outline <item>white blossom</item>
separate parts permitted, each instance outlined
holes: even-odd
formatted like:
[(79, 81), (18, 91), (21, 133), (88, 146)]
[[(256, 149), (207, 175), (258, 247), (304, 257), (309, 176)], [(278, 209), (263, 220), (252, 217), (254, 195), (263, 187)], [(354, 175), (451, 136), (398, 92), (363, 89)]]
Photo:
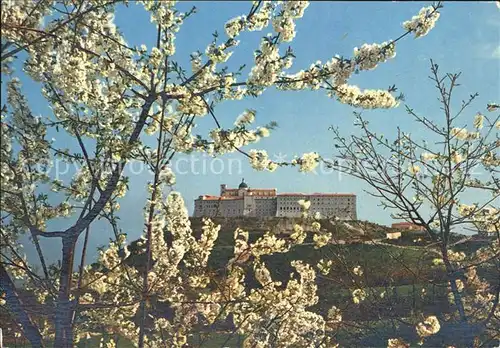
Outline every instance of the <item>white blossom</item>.
[(300, 199), (302, 200), (297, 201), (297, 202), (301, 208), (301, 209), (308, 210), (310, 208), (311, 202), (308, 200)]
[(474, 119), (474, 123), (473, 123), (475, 128), (478, 129), (482, 129), (484, 124), (484, 117), (481, 113), (477, 113)]
[(159, 175), (159, 182), (164, 183), (170, 186), (175, 184), (176, 180), (175, 175), (171, 168), (167, 166), (166, 166), (162, 168)]
[(455, 127), (456, 128), (452, 128), (450, 132), (451, 136), (452, 136), (460, 140), (467, 140), (468, 136), (468, 132), (467, 129), (463, 128), (459, 128)]
[(353, 273), (358, 276), (362, 276), (363, 274), (363, 268), (362, 270), (361, 266), (357, 266), (353, 269)]
[(312, 153), (306, 153), (301, 156), (299, 160), (300, 165), (300, 169), (298, 169), (302, 172), (310, 172), (314, 170), (318, 165), (319, 161), (319, 156), (320, 155), (315, 152), (310, 152)]
[(355, 304), (358, 304), (365, 300), (366, 296), (366, 294), (365, 290), (361, 289), (355, 289), (352, 293), (352, 299)]
[(255, 111), (253, 110), (246, 110), (241, 114), (239, 115), (234, 124), (237, 126), (254, 123), (255, 117)]
[(359, 63), (359, 68), (362, 70), (372, 70), (376, 68), (379, 63), (384, 62), (395, 57), (396, 56), (395, 45), (394, 43), (383, 42), (382, 44), (366, 44), (362, 45), (358, 50), (357, 46), (354, 50), (354, 56)]
[(428, 34), (434, 27), (436, 23), (440, 16), (440, 13), (434, 7), (430, 6), (429, 7), (425, 7), (420, 10), (418, 15), (412, 17), (412, 19), (404, 22), (403, 27), (407, 30), (412, 31), (415, 35), (416, 39), (422, 37)]
[(421, 170), (419, 166), (417, 165), (410, 165), (408, 169), (408, 170), (411, 175), (415, 175), (419, 173)]
[(424, 321), (419, 323), (416, 327), (417, 333), (420, 337), (427, 337), (436, 334), (440, 329), (440, 325), (439, 321), (436, 316), (428, 316)]
[(264, 150), (250, 150), (248, 153), (250, 157), (250, 163), (253, 168), (261, 171), (267, 169), (271, 161), (269, 160), (267, 152)]
[(434, 160), (438, 158), (438, 155), (431, 153), (426, 152), (421, 154), (421, 157), (423, 161), (430, 161)]
[(367, 109), (376, 108), (391, 108), (395, 107), (399, 104), (395, 97), (387, 90), (369, 90), (361, 91), (359, 87), (344, 84), (335, 87), (335, 88), (330, 94), (331, 97), (337, 97), (340, 102), (354, 106)]
[(239, 35), (244, 29), (246, 25), (246, 17), (244, 16), (240, 16), (235, 18), (234, 18), (229, 21), (225, 24), (225, 29), (226, 33), (229, 38), (233, 38)]

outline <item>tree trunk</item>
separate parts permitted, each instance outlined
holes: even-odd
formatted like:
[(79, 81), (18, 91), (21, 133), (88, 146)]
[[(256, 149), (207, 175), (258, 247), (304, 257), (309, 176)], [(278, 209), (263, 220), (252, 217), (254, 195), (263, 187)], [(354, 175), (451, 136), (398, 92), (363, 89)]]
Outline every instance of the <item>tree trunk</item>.
[(59, 291), (55, 315), (55, 337), (54, 348), (70, 348), (73, 344), (73, 338), (72, 321), (74, 306), (70, 299), (70, 295), (72, 279), (73, 269), (74, 254), (76, 243), (76, 238), (69, 236), (71, 237), (63, 237), (62, 241), (63, 243), (62, 254), (63, 254), (61, 267)]
[(15, 286), (5, 268), (3, 264), (0, 263), (0, 286), (6, 294), (6, 301), (8, 308), (14, 317), (17, 323), (21, 324), (25, 336), (29, 341), (33, 347), (44, 347), (42, 338), (38, 329), (31, 320), (25, 309), (23, 304), (16, 291)]
[(442, 245), (441, 249), (443, 260), (447, 273), (447, 277), (450, 284), (451, 289), (456, 307), (459, 314), (460, 319), (459, 323), (460, 327), (460, 331), (463, 338), (464, 343), (466, 347), (474, 347), (474, 331), (473, 326), (469, 323), (466, 315), (461, 293), (458, 289), (456, 281), (457, 277), (456, 271), (449, 260), (448, 255), (448, 251), (446, 246)]
[(460, 320), (463, 322), (467, 322), (467, 318), (465, 312), (463, 304), (462, 297), (458, 289), (456, 282), (457, 276), (456, 271), (449, 260), (447, 250), (445, 246), (441, 246), (441, 250), (444, 264), (446, 269), (447, 275), (448, 280), (454, 297), (454, 301), (460, 316)]

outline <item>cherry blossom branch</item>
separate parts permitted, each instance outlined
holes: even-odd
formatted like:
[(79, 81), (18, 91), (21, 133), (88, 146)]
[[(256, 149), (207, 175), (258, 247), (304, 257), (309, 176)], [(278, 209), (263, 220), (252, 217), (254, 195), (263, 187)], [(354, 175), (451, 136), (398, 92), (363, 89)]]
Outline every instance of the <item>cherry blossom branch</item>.
[(37, 38), (2, 55), (0, 59), (2, 62), (7, 59), (26, 49), (35, 44), (39, 42), (47, 36), (51, 36), (60, 29), (64, 27), (70, 23), (91, 12), (99, 9), (116, 3), (123, 0), (112, 0), (112, 1), (100, 5), (92, 6), (86, 10), (78, 13), (74, 16), (67, 19), (61, 22), (52, 29)]

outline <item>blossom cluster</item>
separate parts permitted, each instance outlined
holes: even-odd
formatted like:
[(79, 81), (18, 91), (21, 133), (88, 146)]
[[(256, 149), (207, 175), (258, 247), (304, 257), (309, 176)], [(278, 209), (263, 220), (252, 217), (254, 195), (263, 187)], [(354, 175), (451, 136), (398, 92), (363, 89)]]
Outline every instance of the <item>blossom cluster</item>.
[(382, 44), (365, 44), (360, 47), (362, 48), (354, 48), (354, 56), (357, 62), (357, 64), (360, 70), (372, 70), (376, 68), (378, 64), (386, 61), (395, 57), (396, 56), (395, 45), (394, 43), (383, 42)]
[(473, 221), (473, 224), (475, 224), (479, 231), (490, 233), (494, 233), (500, 231), (500, 213), (499, 209), (493, 206), (478, 207), (477, 205), (472, 205), (460, 204), (458, 207), (458, 211), (460, 215), (469, 219)]
[(345, 84), (338, 86), (328, 94), (332, 97), (337, 97), (340, 102), (354, 106), (367, 109), (374, 108), (391, 108), (396, 107), (399, 103), (393, 95), (388, 90), (368, 90), (362, 91), (359, 87)]
[(264, 1), (262, 6), (254, 13), (250, 16), (239, 16), (232, 19), (225, 24), (226, 33), (228, 37), (233, 38), (239, 35), (244, 29), (248, 29), (250, 31), (260, 31), (269, 25), (272, 13), (276, 5), (271, 1)]
[(262, 94), (265, 88), (273, 85), (277, 80), (282, 70), (290, 68), (292, 64), (292, 58), (291, 53), (281, 57), (279, 53), (279, 46), (273, 41), (271, 37), (264, 37), (261, 41), (260, 48), (255, 55), (255, 66), (251, 69), (247, 83), (249, 86), (249, 92), (258, 95)]
[(440, 329), (440, 325), (439, 321), (436, 316), (430, 316), (425, 319), (425, 320), (421, 322), (416, 326), (417, 334), (421, 337), (427, 337), (436, 334)]
[[(42, 29), (42, 21), (43, 17), (51, 14), (51, 6), (47, 3), (38, 4), (32, 1), (26, 0), (19, 1), (5, 1), (2, 5), (1, 18), (2, 34), (2, 38), (7, 41), (14, 42), (30, 41), (35, 40), (39, 37), (36, 31), (38, 29)], [(20, 27), (31, 28), (35, 30), (15, 30)]]
[(412, 19), (404, 22), (403, 27), (407, 30), (413, 32), (416, 38), (422, 37), (428, 34), (434, 27), (436, 23), (440, 16), (439, 11), (432, 6), (422, 8), (417, 15), (412, 17)]
[(293, 40), (295, 36), (295, 24), (294, 20), (302, 17), (306, 8), (309, 6), (309, 1), (288, 1), (283, 3), (282, 10), (279, 15), (274, 17), (272, 22), (274, 30), (280, 35), (280, 40), (285, 42), (289, 42)]
[(298, 164), (299, 162), (300, 168), (298, 169), (302, 172), (309, 172), (314, 170), (318, 165), (319, 160), (319, 156), (320, 155), (315, 152), (310, 152), (312, 153), (306, 153), (301, 156), (298, 160), (296, 160)]

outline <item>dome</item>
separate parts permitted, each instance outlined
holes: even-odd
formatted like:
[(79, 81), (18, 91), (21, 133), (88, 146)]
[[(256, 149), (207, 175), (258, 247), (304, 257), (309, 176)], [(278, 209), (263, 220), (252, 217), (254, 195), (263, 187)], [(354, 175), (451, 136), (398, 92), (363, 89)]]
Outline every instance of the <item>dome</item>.
[(244, 179), (242, 179), (242, 181), (239, 186), (239, 189), (247, 189), (248, 187), (248, 186), (244, 181)]

